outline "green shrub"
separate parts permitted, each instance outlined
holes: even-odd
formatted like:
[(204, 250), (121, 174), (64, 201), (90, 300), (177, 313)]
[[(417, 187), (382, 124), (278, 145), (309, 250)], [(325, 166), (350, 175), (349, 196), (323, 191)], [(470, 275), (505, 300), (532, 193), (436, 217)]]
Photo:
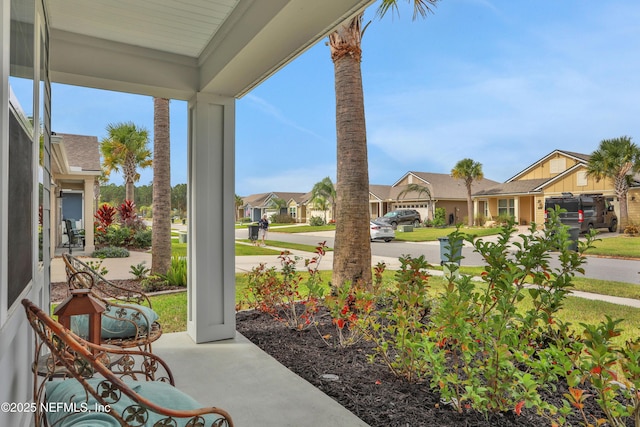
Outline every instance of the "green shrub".
[(428, 219), (424, 221), (425, 226), (430, 227), (442, 227), (446, 225), (446, 212), (445, 208), (436, 208), (434, 213), (434, 217), (432, 220), (428, 220)]
[(320, 226), (325, 225), (325, 220), (321, 217), (316, 216), (312, 216), (309, 222), (311, 226)]
[(271, 222), (276, 223), (282, 224), (295, 223), (295, 219), (291, 216), (288, 214), (276, 214), (271, 216)]
[(167, 281), (161, 277), (156, 275), (151, 275), (141, 280), (140, 284), (143, 291), (148, 293), (153, 292), (164, 290), (168, 287)]
[(151, 247), (152, 243), (152, 233), (151, 229), (143, 229), (135, 232), (131, 240), (131, 246), (138, 248), (147, 248)]
[(118, 225), (111, 225), (103, 232), (101, 232), (96, 235), (96, 243), (108, 246), (124, 246), (128, 245), (132, 235), (132, 233), (130, 229), (126, 227), (122, 227)]
[(483, 214), (479, 214), (475, 217), (474, 224), (477, 226), (484, 226), (487, 220), (487, 217)]
[(510, 223), (515, 221), (515, 219), (512, 215), (505, 213), (498, 215), (495, 219), (495, 221), (501, 225), (505, 226), (509, 224)]
[(92, 257), (97, 258), (123, 258), (131, 256), (127, 249), (119, 247), (108, 246), (96, 250), (92, 253)]
[(186, 287), (187, 283), (187, 262), (186, 257), (176, 256), (172, 256), (171, 266), (166, 274), (161, 277), (171, 286), (175, 286)]

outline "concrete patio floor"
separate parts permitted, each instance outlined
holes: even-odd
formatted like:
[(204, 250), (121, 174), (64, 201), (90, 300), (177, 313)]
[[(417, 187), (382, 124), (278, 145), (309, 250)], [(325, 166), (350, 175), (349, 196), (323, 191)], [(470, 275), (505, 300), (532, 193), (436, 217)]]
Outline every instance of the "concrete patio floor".
[(364, 427), (368, 425), (309, 383), (293, 373), (237, 332), (235, 339), (196, 345), (185, 332), (163, 334), (153, 345), (153, 352), (168, 363), (175, 377), (176, 386), (193, 397), (204, 406), (216, 406), (229, 412), (236, 427), (280, 427), (284, 426), (327, 427)]

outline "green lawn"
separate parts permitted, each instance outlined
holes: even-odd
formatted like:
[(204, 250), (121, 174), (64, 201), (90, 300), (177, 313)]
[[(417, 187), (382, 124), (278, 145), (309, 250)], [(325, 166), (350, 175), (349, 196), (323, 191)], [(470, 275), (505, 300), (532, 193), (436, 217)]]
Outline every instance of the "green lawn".
[[(281, 251), (249, 245), (245, 245), (236, 243), (235, 246), (235, 255), (238, 256), (265, 255), (279, 255)], [(172, 239), (172, 256), (180, 256), (187, 257), (187, 243), (178, 243), (178, 239)]]
[[(605, 315), (625, 319), (620, 325), (624, 330), (621, 336), (615, 338), (619, 344), (640, 334), (640, 309), (598, 301), (588, 300), (576, 297), (567, 297), (564, 306), (558, 316), (561, 320), (572, 323), (574, 329), (581, 332), (580, 323), (597, 323), (605, 319)], [(160, 316), (160, 321), (165, 332), (186, 331), (186, 292), (177, 294), (151, 296), (154, 309)], [(628, 297), (634, 297), (640, 299), (640, 295), (633, 293), (633, 285), (616, 282), (599, 281), (588, 279), (578, 279), (576, 289), (585, 290), (587, 286), (599, 287), (600, 293), (613, 294), (619, 293), (619, 289), (628, 288)], [(247, 275), (239, 272), (236, 276), (236, 302), (240, 302), (247, 285)], [(442, 290), (445, 283), (445, 278), (435, 276), (430, 279), (430, 292), (434, 297)], [(388, 285), (392, 285), (395, 271), (385, 271), (384, 282)], [(331, 271), (321, 271), (323, 281), (326, 285), (331, 277)], [(529, 308), (530, 300), (527, 296), (521, 304), (523, 310)], [(583, 281), (591, 283), (589, 285), (581, 284)], [(304, 285), (300, 288), (304, 291)]]
[(247, 245), (236, 243), (235, 246), (235, 255), (238, 256), (268, 255), (273, 255), (277, 256), (280, 255), (281, 251), (252, 245)]
[[(266, 246), (270, 246), (278, 248), (304, 251), (312, 253), (316, 251), (316, 246), (312, 245), (301, 244), (289, 242), (276, 241), (267, 239), (265, 242)], [(250, 239), (242, 239), (238, 242), (251, 243)], [(332, 251), (332, 248), (324, 248), (328, 251)]]
[[(457, 229), (453, 227), (437, 228), (433, 227), (420, 227), (418, 228), (414, 228), (412, 232), (400, 232), (396, 230), (395, 236), (396, 236), (395, 240), (402, 241), (420, 242), (425, 241), (436, 241), (440, 237), (446, 237)], [(480, 237), (490, 235), (498, 234), (500, 230), (499, 228), (487, 228), (477, 227), (470, 228), (464, 227), (459, 230), (463, 233)]]
[(281, 227), (273, 223), (270, 227), (270, 231), (276, 232), (289, 233), (315, 232), (318, 231), (330, 231), (335, 230), (335, 225), (312, 226), (310, 225), (288, 226), (285, 224)]
[(599, 255), (632, 258), (640, 258), (640, 237), (634, 237), (620, 236), (618, 237), (604, 238), (594, 243), (594, 248), (590, 249), (585, 253), (588, 255)]

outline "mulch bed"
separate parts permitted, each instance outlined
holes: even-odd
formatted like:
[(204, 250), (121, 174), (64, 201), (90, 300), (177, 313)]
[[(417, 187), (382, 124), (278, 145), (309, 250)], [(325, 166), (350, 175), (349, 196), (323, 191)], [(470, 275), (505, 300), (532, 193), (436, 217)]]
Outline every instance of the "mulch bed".
[[(391, 374), (387, 366), (380, 363), (369, 363), (367, 355), (372, 353), (370, 343), (361, 342), (346, 349), (334, 345), (335, 326), (331, 325), (328, 314), (323, 315), (317, 328), (300, 332), (292, 330), (263, 313), (252, 311), (237, 312), (237, 330), (246, 337), (285, 366), (338, 402), (372, 427), (383, 426), (413, 427), (426, 426), (497, 426), (550, 426), (549, 421), (537, 415), (534, 410), (523, 408), (520, 417), (512, 411), (505, 413), (489, 414), (487, 418), (479, 412), (468, 410), (461, 414), (441, 402), (438, 394), (432, 392), (427, 383), (412, 384)], [(561, 407), (561, 395), (567, 391), (565, 384), (558, 384), (558, 391), (552, 396), (545, 399)], [(602, 416), (597, 406), (591, 402), (586, 411)], [(582, 425), (578, 418), (568, 418), (568, 425)], [(333, 380), (322, 379), (327, 373)]]

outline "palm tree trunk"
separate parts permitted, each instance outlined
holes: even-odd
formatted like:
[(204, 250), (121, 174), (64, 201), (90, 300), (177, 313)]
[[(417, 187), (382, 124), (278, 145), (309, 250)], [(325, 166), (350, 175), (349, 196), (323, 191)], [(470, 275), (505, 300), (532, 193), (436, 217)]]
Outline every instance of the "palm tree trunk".
[(171, 222), (170, 218), (171, 202), (170, 163), (169, 100), (161, 98), (154, 98), (154, 152), (153, 165), (154, 169), (153, 180), (153, 206), (152, 239), (152, 261), (151, 274), (166, 274), (171, 264)]
[(624, 174), (622, 173), (615, 177), (614, 182), (614, 190), (618, 198), (619, 202), (619, 206), (618, 231), (623, 232), (628, 225), (629, 221), (628, 216), (628, 205), (627, 201), (628, 189), (628, 185), (626, 179), (626, 171), (624, 171)]
[(362, 281), (368, 286), (372, 285), (369, 219), (369, 188), (366, 131), (361, 70), (361, 26), (362, 16), (361, 14), (344, 23), (329, 37), (329, 41), (335, 74), (337, 147), (336, 225), (332, 284), (336, 286)]
[(467, 192), (468, 222), (468, 226), (472, 228), (474, 224), (473, 211), (472, 191), (471, 182), (468, 182), (466, 186), (467, 186)]

